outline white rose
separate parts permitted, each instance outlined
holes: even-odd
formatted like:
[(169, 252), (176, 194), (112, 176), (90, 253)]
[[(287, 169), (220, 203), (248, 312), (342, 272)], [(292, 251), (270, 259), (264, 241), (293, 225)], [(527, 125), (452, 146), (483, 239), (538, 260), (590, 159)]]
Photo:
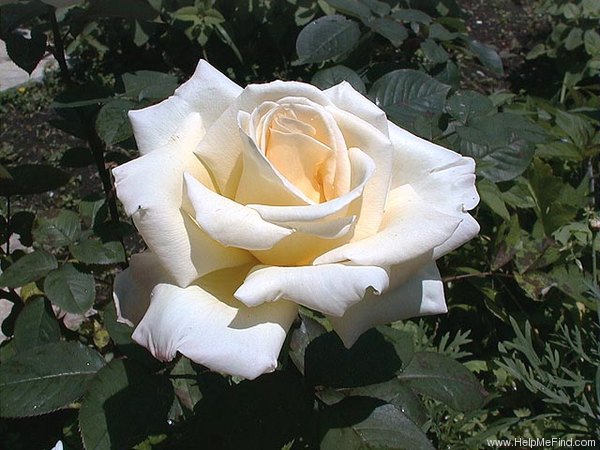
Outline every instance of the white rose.
[(478, 224), (466, 211), (478, 205), (473, 160), (412, 135), (389, 122), (382, 111), (345, 82), (325, 91), (304, 83), (279, 81), (250, 85), (243, 90), (203, 60), (192, 77), (164, 102), (129, 114), (141, 156), (113, 170), (117, 194), (151, 251), (132, 256), (130, 267), (115, 280), (115, 296), (121, 318), (136, 326), (133, 338), (160, 360), (171, 360), (178, 352), (213, 370), (249, 378), (274, 370), (287, 332), (301, 304), (326, 315), (347, 348), (364, 332), (376, 325), (418, 315), (446, 312), (442, 282), (434, 261), (478, 234)]

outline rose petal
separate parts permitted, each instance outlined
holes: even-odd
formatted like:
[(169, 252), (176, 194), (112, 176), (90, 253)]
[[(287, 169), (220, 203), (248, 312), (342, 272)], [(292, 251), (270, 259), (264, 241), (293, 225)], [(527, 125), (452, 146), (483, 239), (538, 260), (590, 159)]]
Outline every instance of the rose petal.
[(310, 199), (301, 190), (279, 173), (258, 148), (253, 140), (240, 129), (239, 132), (243, 135), (244, 148), (242, 152), (243, 169), (240, 175), (238, 187), (234, 197), (237, 202), (242, 204), (257, 203), (268, 205), (305, 205), (315, 203)]
[(186, 173), (184, 175), (187, 197), (190, 201), (197, 222), (208, 235), (223, 245), (252, 250), (262, 250), (270, 248), (282, 239), (293, 233), (292, 229), (279, 226), (263, 220), (258, 212), (220, 195), (212, 191), (190, 175)]
[(242, 89), (204, 60), (200, 60), (195, 72), (189, 80), (178, 88), (173, 95), (163, 102), (140, 110), (130, 111), (129, 115), (138, 147), (142, 155), (160, 148), (179, 149), (186, 151), (193, 151), (200, 139), (212, 124), (239, 95)]
[(312, 205), (300, 206), (274, 206), (259, 204), (248, 204), (247, 206), (259, 212), (262, 218), (270, 222), (285, 226), (292, 224), (297, 224), (297, 229), (310, 234), (314, 232), (313, 228), (319, 227), (333, 219), (348, 217), (347, 209), (352, 202), (360, 197), (367, 183), (371, 178), (375, 170), (375, 165), (372, 159), (363, 152), (356, 148), (349, 148), (348, 154), (352, 170), (351, 178), (352, 182), (351, 189), (348, 193), (327, 202)]
[(433, 254), (433, 258), (437, 259), (463, 245), (474, 237), (479, 233), (480, 227), (477, 221), (468, 214), (462, 214), (462, 220), (458, 227), (449, 239), (435, 248)]
[(479, 197), (475, 187), (474, 162), (471, 158), (463, 157), (459, 154), (413, 135), (390, 122), (390, 138), (394, 145), (394, 176), (391, 189), (409, 183), (417, 192), (437, 209), (448, 214), (462, 213), (475, 207), (479, 201)]
[(355, 90), (350, 83), (344, 81), (322, 92), (333, 102), (333, 104), (341, 110), (350, 112), (371, 125), (375, 127), (382, 133), (387, 136), (388, 134), (388, 122), (386, 114), (370, 100)]
[(275, 302), (281, 299), (289, 300), (327, 314), (335, 316), (341, 316), (349, 306), (358, 302), (364, 297), (368, 288), (373, 288), (377, 292), (383, 292), (389, 285), (388, 273), (382, 267), (364, 266), (348, 266), (340, 264), (294, 267), (258, 266), (250, 272), (243, 284), (236, 290), (234, 296), (248, 306), (262, 305), (266, 302)]
[[(342, 317), (327, 317), (347, 348), (351, 347), (362, 333), (375, 326), (407, 318), (418, 316), (445, 313), (447, 309), (445, 302), (443, 284), (435, 263), (430, 263), (408, 281), (397, 288), (378, 296), (368, 293), (364, 300), (350, 307)], [(390, 279), (394, 277), (395, 268), (391, 269)]]
[(135, 341), (148, 348), (155, 357), (163, 361), (170, 360), (179, 352), (197, 363), (202, 364), (213, 370), (250, 379), (254, 379), (261, 374), (275, 370), (278, 356), (289, 328), (297, 315), (297, 305), (285, 301), (248, 308), (233, 297), (233, 293), (242, 281), (248, 270), (247, 266), (241, 268), (224, 270), (209, 275), (200, 280), (198, 284), (183, 289), (170, 284), (159, 284), (153, 289), (150, 307), (132, 336)]
[(320, 90), (305, 83), (276, 81), (271, 83), (248, 85), (230, 106), (211, 126), (196, 149), (197, 154), (209, 169), (219, 192), (229, 198), (234, 198), (237, 189), (242, 167), (241, 155), (244, 148), (247, 144), (244, 141), (246, 134), (239, 132), (238, 116), (240, 112), (250, 113), (264, 102), (273, 102), (289, 96), (305, 98), (323, 106), (332, 104)]
[(372, 178), (367, 185), (363, 193), (362, 207), (355, 230), (354, 240), (363, 239), (376, 233), (380, 226), (383, 214), (392, 174), (393, 149), (392, 144), (387, 135), (381, 132), (372, 125), (353, 114), (335, 107), (328, 108), (332, 114), (341, 130), (348, 147), (357, 147), (367, 154), (375, 163), (376, 170)]
[(129, 267), (115, 276), (113, 288), (113, 299), (114, 297), (118, 321), (132, 326), (136, 326), (140, 322), (150, 303), (150, 294), (155, 285), (159, 283), (167, 283), (171, 282), (171, 278), (168, 274), (162, 267), (156, 255), (150, 252), (145, 252), (132, 255), (129, 261)]
[(128, 215), (132, 216), (135, 224), (147, 245), (156, 255), (176, 283), (181, 286), (186, 286), (199, 277), (212, 271), (227, 267), (232, 267), (247, 263), (254, 260), (249, 253), (239, 249), (225, 247), (215, 241), (197, 226), (194, 220), (185, 212), (180, 210), (182, 203), (183, 175), (184, 170), (209, 187), (211, 180), (203, 166), (192, 153), (155, 151), (113, 169), (117, 194), (123, 204)]
[(252, 251), (253, 255), (264, 264), (271, 265), (311, 265), (315, 258), (330, 250), (345, 244), (351, 240), (354, 225), (343, 221), (357, 215), (361, 206), (360, 194), (373, 173), (374, 163), (369, 157), (359, 150), (351, 148), (349, 154), (352, 161), (352, 171), (353, 189), (347, 194), (331, 201), (315, 205), (296, 207), (287, 206), (275, 207), (260, 205), (248, 205), (258, 211), (265, 220), (286, 227), (295, 227), (297, 232), (277, 244), (271, 249), (264, 251)]
[(313, 264), (328, 264), (337, 262), (350, 261), (355, 264), (363, 265), (392, 266), (415, 258), (429, 252), (449, 239), (458, 227), (461, 219), (442, 213), (431, 207), (421, 199), (408, 184), (391, 191), (381, 230), (374, 236), (336, 248), (317, 258)]

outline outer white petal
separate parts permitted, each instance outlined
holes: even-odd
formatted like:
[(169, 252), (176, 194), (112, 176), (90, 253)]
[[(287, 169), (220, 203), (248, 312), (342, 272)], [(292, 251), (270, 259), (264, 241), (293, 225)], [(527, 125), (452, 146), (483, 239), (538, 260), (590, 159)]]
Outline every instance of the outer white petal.
[(158, 104), (139, 110), (130, 111), (129, 114), (137, 144), (141, 154), (145, 154), (160, 148), (168, 148), (192, 152), (206, 131), (213, 123), (241, 93), (242, 89), (204, 60), (200, 60), (195, 72), (190, 79), (176, 90), (173, 96)]
[(474, 161), (470, 158), (464, 157), (452, 151), (418, 137), (402, 129), (390, 122), (389, 129), (395, 152), (392, 189), (405, 184), (411, 184), (420, 196), (424, 198), (437, 209), (448, 214), (462, 213), (475, 207), (479, 201), (479, 197), (475, 187)]
[(264, 373), (275, 370), (278, 356), (288, 330), (296, 316), (297, 305), (285, 301), (248, 308), (233, 297), (234, 290), (238, 287), (247, 271), (247, 265), (244, 269), (220, 271), (203, 278), (198, 284), (184, 289), (168, 284), (159, 284), (153, 289), (151, 304), (146, 314), (134, 332), (133, 339), (150, 350), (155, 357), (161, 360), (171, 360), (179, 352), (196, 362), (216, 371), (252, 379)]
[(262, 250), (270, 248), (282, 239), (293, 233), (292, 229), (272, 224), (262, 219), (258, 212), (212, 191), (190, 175), (185, 172), (184, 176), (187, 195), (195, 214), (196, 221), (205, 232), (212, 238), (224, 245), (251, 250)]
[(433, 258), (437, 259), (446, 254), (461, 246), (473, 238), (479, 233), (480, 227), (477, 221), (468, 214), (462, 214), (462, 220), (458, 227), (449, 239), (438, 246), (434, 249)]
[(357, 147), (368, 155), (375, 163), (375, 174), (364, 189), (362, 205), (355, 231), (354, 240), (358, 240), (375, 234), (380, 226), (390, 185), (392, 174), (393, 148), (388, 136), (369, 123), (348, 111), (344, 111), (336, 107), (328, 108), (335, 119), (343, 135), (348, 147)]
[(242, 167), (241, 155), (244, 147), (244, 134), (240, 134), (238, 122), (238, 113), (243, 112), (250, 113), (263, 102), (273, 102), (286, 97), (302, 97), (324, 106), (332, 104), (323, 93), (315, 87), (304, 83), (276, 81), (271, 83), (250, 85), (246, 87), (236, 100), (211, 126), (195, 151), (209, 169), (219, 192), (229, 198), (233, 198), (237, 190)]
[(328, 264), (336, 262), (350, 261), (355, 264), (364, 265), (391, 266), (419, 257), (429, 252), (449, 239), (458, 227), (461, 219), (442, 213), (431, 207), (419, 197), (408, 184), (391, 191), (381, 230), (375, 235), (360, 241), (350, 243), (334, 249), (317, 258), (314, 264)]
[(113, 169), (117, 194), (123, 204), (128, 215), (132, 216), (135, 223), (146, 243), (178, 285), (186, 286), (199, 277), (212, 271), (227, 267), (233, 267), (253, 261), (249, 253), (239, 249), (227, 248), (215, 241), (203, 231), (187, 213), (181, 210), (182, 203), (183, 175), (185, 170), (209, 187), (211, 181), (202, 165), (192, 153), (155, 151)]
[(156, 255), (150, 252), (146, 252), (132, 255), (129, 262), (129, 267), (115, 276), (113, 288), (113, 294), (119, 322), (126, 323), (131, 326), (136, 326), (140, 321), (148, 308), (150, 301), (150, 294), (155, 285), (159, 283), (167, 283), (171, 282), (171, 278), (168, 274), (162, 267)]
[(340, 317), (348, 307), (364, 298), (368, 288), (373, 288), (375, 292), (380, 293), (387, 289), (389, 282), (388, 272), (381, 267), (367, 266), (348, 266), (339, 264), (293, 267), (258, 266), (247, 277), (242, 285), (235, 293), (235, 297), (248, 306), (254, 306), (270, 302), (275, 302), (281, 299), (289, 300), (327, 314)]
[(388, 135), (388, 122), (386, 114), (370, 100), (355, 90), (350, 83), (344, 81), (322, 92), (340, 109), (350, 112), (375, 127), (383, 134)]
[[(417, 316), (445, 313), (447, 309), (445, 302), (443, 284), (435, 263), (430, 263), (409, 280), (395, 289), (379, 296), (369, 294), (360, 302), (350, 307), (342, 317), (328, 317), (335, 331), (340, 337), (347, 348), (351, 347), (362, 333), (375, 326), (399, 320)], [(390, 277), (395, 276), (393, 267)]]

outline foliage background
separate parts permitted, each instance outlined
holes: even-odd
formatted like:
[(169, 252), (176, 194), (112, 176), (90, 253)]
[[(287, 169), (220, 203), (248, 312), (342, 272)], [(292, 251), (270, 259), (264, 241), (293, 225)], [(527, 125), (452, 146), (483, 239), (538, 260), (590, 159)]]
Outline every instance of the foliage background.
[[(47, 51), (54, 53), (61, 70), (47, 76), (43, 85), (27, 85), (0, 95), (0, 190), (2, 194), (0, 304), (6, 314), (1, 330), (8, 338), (0, 345), (0, 440), (6, 449), (50, 449), (60, 438), (67, 449), (152, 448), (362, 449), (367, 448), (484, 448), (488, 438), (534, 437), (599, 438), (600, 375), (598, 258), (600, 219), (598, 215), (600, 48), (600, 8), (595, 1), (492, 2), (339, 0), (234, 1), (216, 0), (107, 0), (85, 2), (60, 10), (39, 1), (5, 2), (0, 9), (0, 34), (12, 59), (29, 72)], [(476, 239), (440, 261), (449, 307), (448, 315), (400, 322), (367, 333), (348, 352), (318, 315), (303, 311), (280, 358), (279, 371), (249, 382), (213, 374), (183, 358), (162, 365), (130, 340), (131, 329), (117, 322), (111, 295), (112, 277), (143, 244), (115, 201), (108, 169), (137, 155), (125, 112), (163, 100), (190, 74), (202, 56), (241, 85), (275, 79), (308, 81), (324, 89), (345, 79), (385, 110), (391, 120), (419, 135), (477, 159), (481, 203), (475, 214), (483, 230)]]

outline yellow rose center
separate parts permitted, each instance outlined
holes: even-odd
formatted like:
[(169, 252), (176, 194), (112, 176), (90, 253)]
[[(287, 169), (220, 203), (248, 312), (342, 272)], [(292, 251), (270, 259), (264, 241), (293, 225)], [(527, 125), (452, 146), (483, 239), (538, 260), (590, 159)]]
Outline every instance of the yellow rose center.
[(261, 118), (256, 122), (257, 145), (278, 172), (299, 189), (307, 198), (316, 203), (326, 202), (348, 191), (348, 183), (346, 172), (347, 150), (337, 126), (327, 117), (327, 113), (310, 105), (289, 103), (277, 104), (269, 102), (256, 109)]

